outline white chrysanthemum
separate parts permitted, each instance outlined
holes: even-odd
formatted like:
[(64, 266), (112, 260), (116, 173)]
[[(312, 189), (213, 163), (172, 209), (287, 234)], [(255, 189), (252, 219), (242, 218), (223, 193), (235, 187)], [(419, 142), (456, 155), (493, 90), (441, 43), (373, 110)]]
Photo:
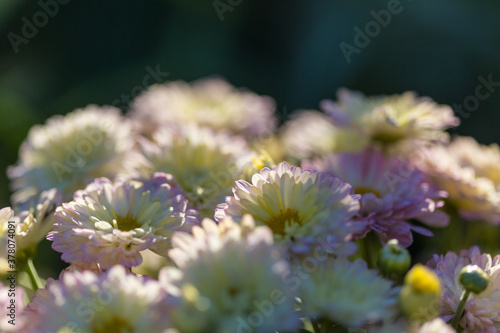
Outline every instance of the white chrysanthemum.
[(248, 91), (235, 88), (222, 79), (203, 79), (190, 84), (180, 81), (159, 85), (153, 85), (144, 93), (140, 95), (133, 101), (131, 114), (132, 118), (137, 119), (143, 133), (151, 133), (160, 125), (175, 123), (179, 124), (194, 123), (212, 128), (217, 130), (226, 129), (238, 134), (253, 137), (271, 134), (277, 124), (274, 115), (275, 104), (272, 98), (258, 95)]
[(441, 281), (443, 288), (443, 292), (440, 301), (438, 305), (441, 312), (441, 317), (447, 321), (453, 317), (458, 307), (464, 290), (459, 281), (459, 276), (462, 268), (468, 265), (478, 265), (489, 277), (488, 287), (479, 294), (471, 293), (470, 297), (466, 303), (464, 313), (458, 325), (467, 333), (479, 332), (494, 333), (500, 331), (500, 255), (496, 255), (493, 259), (490, 254), (482, 253), (478, 247), (474, 246), (469, 250), (462, 250), (457, 254), (453, 252), (449, 252), (445, 255), (434, 255), (427, 265), (434, 269)]
[(397, 295), (399, 290), (393, 286), (393, 282), (378, 276), (378, 271), (368, 269), (365, 262), (359, 259), (352, 263), (344, 259), (328, 259), (313, 270), (310, 270), (310, 278), (304, 280), (299, 289), (300, 297), (305, 314), (310, 317), (319, 318), (325, 317), (348, 328), (359, 328), (382, 321), (393, 319), (397, 313)]
[(400, 95), (367, 97), (360, 93), (341, 88), (337, 95), (338, 99), (336, 103), (328, 100), (322, 101), (321, 108), (329, 114), (335, 125), (356, 131), (362, 138), (366, 138), (370, 141), (384, 146), (407, 142), (424, 142), (447, 141), (449, 136), (443, 130), (459, 125), (459, 119), (455, 117), (451, 107), (437, 104), (428, 97), (417, 97), (413, 92), (407, 92)]
[(169, 299), (158, 282), (152, 279), (145, 279), (126, 272), (125, 268), (121, 266), (115, 266), (106, 273), (99, 276), (90, 271), (78, 272), (66, 272), (61, 275), (60, 280), (48, 279), (45, 289), (39, 289), (24, 313), (27, 324), (26, 333), (76, 332), (94, 333), (125, 332), (145, 333), (162, 332), (170, 326), (170, 319), (169, 315), (171, 306)]
[(55, 188), (50, 190), (42, 192), (39, 197), (33, 197), (33, 200), (29, 200), (25, 204), (20, 206), (20, 209), (26, 208), (16, 218), (16, 234), (17, 256), (24, 259), (33, 257), (38, 245), (47, 235), (53, 228), (53, 224), (56, 222), (54, 218), (54, 212), (57, 206), (61, 205), (61, 195)]
[(75, 193), (74, 201), (64, 204), (56, 210), (55, 217), (58, 222), (47, 238), (53, 241), (52, 248), (62, 253), (62, 259), (68, 262), (81, 261), (85, 263), (97, 262), (105, 269), (118, 263), (128, 267), (138, 266), (142, 261), (140, 251), (148, 249), (165, 256), (170, 246), (171, 235), (177, 230), (188, 231), (197, 221), (195, 212), (186, 208), (187, 202), (180, 189), (174, 186), (171, 176), (157, 172), (150, 180), (144, 181), (124, 178), (113, 183), (106, 178), (98, 178), (83, 190)]
[(166, 172), (173, 175), (191, 204), (199, 210), (201, 217), (213, 217), (215, 206), (223, 200), (225, 196), (230, 195), (234, 181), (240, 178), (245, 167), (250, 164), (254, 155), (250, 152), (244, 139), (238, 136), (232, 136), (223, 131), (216, 132), (208, 128), (203, 128), (193, 125), (164, 127), (154, 134), (154, 143), (141, 137), (140, 141), (142, 156), (131, 156), (130, 168), (146, 177), (156, 171)]
[(30, 198), (52, 188), (56, 188), (61, 191), (64, 200), (69, 200), (75, 191), (83, 188), (96, 177), (113, 177), (121, 166), (124, 153), (132, 148), (133, 143), (130, 126), (127, 120), (122, 118), (118, 109), (111, 107), (100, 107), (91, 105), (83, 109), (79, 109), (64, 116), (57, 115), (47, 120), (46, 124), (34, 126), (20, 148), (19, 160), (16, 165), (9, 168), (8, 175), (12, 182), (11, 186), (14, 191), (13, 200), (15, 204), (24, 202)]
[(427, 150), (423, 150), (419, 162), (421, 169), (427, 173), (436, 185), (447, 192), (449, 201), (455, 207), (462, 218), (473, 221), (481, 221), (496, 225), (500, 224), (500, 150), (498, 145), (483, 146), (470, 137), (456, 137), (449, 146), (435, 146)]
[(223, 220), (218, 224), (208, 219), (203, 220), (202, 227), (193, 227), (193, 235), (182, 233), (175, 234), (173, 240), (174, 248), (168, 253), (179, 268), (166, 268), (160, 272), (160, 281), (170, 293), (178, 297), (181, 303), (174, 309), (172, 316), (175, 328), (184, 333), (202, 333), (217, 332), (226, 333), (243, 332), (266, 333), (278, 331), (295, 331), (300, 323), (293, 307), (294, 296), (282, 278), (289, 270), (288, 262), (282, 258), (279, 250), (273, 246), (273, 235), (267, 227), (256, 227), (251, 216), (245, 216), (240, 225), (229, 219)]
[(357, 214), (360, 208), (359, 196), (355, 195), (352, 186), (326, 174), (289, 166), (286, 162), (282, 162), (273, 169), (264, 168), (253, 176), (251, 184), (243, 180), (237, 181), (233, 190), (233, 196), (227, 197), (226, 202), (217, 206), (215, 216), (216, 220), (220, 221), (227, 217), (239, 219), (245, 214), (251, 214), (259, 224), (266, 225), (273, 231), (276, 240), (285, 243), (294, 254), (303, 254), (312, 251), (319, 242), (322, 246), (339, 255), (351, 255), (356, 249), (355, 245), (349, 241), (352, 234), (360, 231), (365, 226), (358, 223), (352, 223), (353, 216)]
[(25, 307), (24, 300), (25, 293), (22, 287), (17, 282), (18, 277), (17, 273), (12, 275), (7, 275), (7, 277), (0, 282), (0, 331), (5, 333), (12, 332), (23, 332), (25, 324), (25, 321), (23, 317), (23, 312)]
[(294, 158), (299, 159), (310, 158), (316, 156), (321, 156), (336, 151), (354, 151), (360, 149), (367, 143), (360, 139), (358, 134), (341, 128), (334, 125), (331, 119), (326, 115), (317, 111), (307, 110), (299, 112), (290, 120), (285, 124), (281, 133), (281, 138), (286, 154)]

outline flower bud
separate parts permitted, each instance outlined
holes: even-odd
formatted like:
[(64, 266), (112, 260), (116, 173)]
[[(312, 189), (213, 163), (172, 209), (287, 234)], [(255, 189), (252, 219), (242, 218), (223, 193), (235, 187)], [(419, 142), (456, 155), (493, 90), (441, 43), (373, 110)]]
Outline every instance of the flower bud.
[(269, 154), (265, 151), (264, 150), (260, 150), (258, 156), (254, 156), (252, 159), (252, 164), (254, 168), (258, 171), (265, 167), (272, 168), (274, 168), (276, 165)]
[(459, 281), (464, 288), (468, 291), (478, 294), (485, 290), (487, 288), (489, 281), (489, 277), (481, 268), (476, 265), (466, 265), (461, 271), (459, 277)]
[(439, 311), (436, 305), (441, 293), (441, 283), (434, 271), (420, 264), (416, 264), (407, 274), (404, 280), (404, 284), (399, 295), (399, 299), (402, 312), (413, 321), (418, 321), (423, 322), (433, 318), (438, 315)]
[(397, 280), (402, 279), (403, 274), (407, 272), (410, 266), (411, 262), (411, 257), (408, 251), (404, 248), (399, 245), (397, 240), (393, 239), (388, 242), (387, 243), (380, 252), (377, 259), (377, 265), (381, 273), (385, 276), (389, 278)]
[(258, 151), (258, 155), (252, 157), (252, 163), (246, 166), (246, 167), (243, 171), (243, 179), (251, 179), (253, 175), (261, 170), (262, 168), (267, 167), (271, 169), (275, 167), (276, 165), (271, 156), (265, 150), (262, 149)]

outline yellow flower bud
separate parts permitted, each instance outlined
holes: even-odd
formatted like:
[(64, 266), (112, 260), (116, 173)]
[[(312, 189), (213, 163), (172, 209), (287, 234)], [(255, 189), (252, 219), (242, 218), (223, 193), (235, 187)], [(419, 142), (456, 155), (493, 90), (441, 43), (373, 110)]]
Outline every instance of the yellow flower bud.
[(257, 156), (253, 156), (251, 165), (248, 165), (243, 171), (243, 177), (241, 178), (245, 179), (250, 180), (254, 174), (259, 172), (262, 168), (267, 167), (271, 169), (275, 167), (276, 165), (270, 155), (264, 150), (259, 150), (259, 155)]
[(402, 312), (413, 321), (422, 322), (434, 318), (439, 313), (436, 304), (441, 294), (441, 284), (439, 278), (432, 270), (421, 264), (416, 264), (407, 274), (404, 280), (404, 284), (399, 295), (399, 299)]
[(264, 150), (260, 150), (258, 155), (257, 157), (253, 156), (252, 161), (253, 167), (258, 170), (257, 171), (265, 167), (271, 168), (271, 169), (275, 167), (276, 165), (273, 160), (269, 154), (269, 153)]

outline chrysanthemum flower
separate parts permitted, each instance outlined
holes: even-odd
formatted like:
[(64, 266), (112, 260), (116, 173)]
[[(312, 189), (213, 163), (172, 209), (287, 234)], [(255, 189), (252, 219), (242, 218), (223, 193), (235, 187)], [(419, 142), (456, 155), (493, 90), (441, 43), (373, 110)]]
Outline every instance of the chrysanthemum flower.
[(122, 179), (113, 183), (105, 177), (97, 179), (83, 190), (76, 193), (73, 201), (64, 204), (56, 210), (55, 218), (59, 222), (54, 225), (54, 230), (50, 232), (47, 238), (53, 241), (52, 248), (62, 253), (62, 259), (68, 262), (81, 261), (85, 263), (96, 262), (104, 269), (116, 264), (121, 264), (127, 267), (138, 266), (142, 260), (140, 252), (148, 248), (159, 254), (165, 255), (170, 246), (170, 238), (173, 232), (180, 230), (189, 230), (197, 220), (194, 212), (186, 209), (187, 202), (180, 189), (172, 185), (172, 180), (171, 176), (157, 172), (151, 180), (145, 181), (130, 179)]
[(419, 165), (430, 177), (433, 182), (440, 188), (448, 192), (449, 196), (449, 202), (455, 207), (462, 218), (473, 221), (479, 220), (496, 225), (500, 224), (500, 148), (495, 144), (488, 146), (481, 145), (470, 137), (456, 137), (449, 146), (434, 146), (427, 150), (422, 150), (419, 159)]
[(25, 331), (31, 333), (74, 332), (142, 332), (146, 333), (155, 332), (162, 332), (170, 326), (169, 312), (172, 306), (167, 296), (158, 282), (152, 279), (145, 279), (126, 272), (125, 268), (121, 266), (115, 266), (106, 273), (99, 276), (90, 271), (78, 272), (65, 272), (60, 276), (60, 280), (48, 279), (45, 289), (39, 289), (27, 308), (25, 318), (28, 326)]
[(489, 254), (481, 253), (479, 247), (473, 247), (469, 250), (462, 250), (457, 254), (453, 252), (449, 252), (445, 255), (434, 255), (427, 265), (434, 269), (441, 281), (443, 288), (443, 293), (441, 299), (438, 304), (441, 312), (441, 317), (446, 321), (450, 320), (454, 315), (460, 302), (463, 291), (462, 287), (459, 282), (459, 276), (462, 268), (468, 265), (477, 265), (489, 276), (490, 280), (487, 288), (479, 294), (472, 293), (466, 304), (464, 314), (459, 323), (466, 333), (478, 332), (493, 333), (500, 331), (500, 254), (492, 258)]
[(153, 85), (144, 93), (138, 96), (133, 102), (131, 116), (138, 121), (143, 133), (151, 133), (160, 125), (175, 123), (179, 124), (194, 123), (212, 128), (217, 130), (224, 129), (250, 137), (269, 135), (274, 129), (276, 125), (276, 120), (274, 116), (275, 102), (271, 97), (261, 96), (245, 90), (235, 88), (222, 79), (213, 78), (199, 80), (190, 84), (180, 81), (159, 85)]
[(409, 141), (423, 142), (448, 141), (448, 135), (442, 130), (459, 125), (459, 119), (455, 117), (451, 107), (437, 104), (429, 98), (423, 97), (418, 97), (410, 91), (400, 95), (367, 97), (358, 92), (340, 89), (337, 95), (338, 99), (336, 103), (328, 100), (322, 101), (321, 108), (329, 114), (335, 125), (357, 131), (362, 138), (367, 138), (372, 142), (386, 146)]
[(313, 163), (304, 163), (304, 166), (318, 170), (339, 178), (343, 181), (348, 183), (354, 188), (354, 192), (361, 195), (361, 208), (357, 218), (360, 223), (365, 223), (365, 227), (356, 237), (363, 237), (373, 229), (384, 242), (396, 238), (402, 246), (407, 247), (413, 242), (412, 231), (418, 232), (426, 235), (433, 235), (428, 230), (412, 224), (406, 221), (416, 219), (428, 225), (443, 227), (448, 224), (449, 218), (445, 213), (436, 209), (442, 206), (443, 202), (439, 200), (444, 194), (432, 189), (425, 179), (425, 175), (417, 169), (396, 158), (388, 158), (374, 149), (367, 149), (360, 153), (346, 153), (326, 156), (326, 157)]
[(12, 279), (12, 275), (8, 276), (0, 282), (0, 331), (5, 333), (10, 332), (23, 332), (25, 325), (25, 321), (23, 317), (25, 305), (24, 302), (25, 293), (23, 288), (17, 283), (18, 275), (15, 273)]
[(327, 318), (342, 325), (347, 328), (361, 328), (382, 321), (394, 319), (397, 312), (397, 299), (398, 289), (394, 287), (393, 282), (378, 276), (378, 271), (368, 269), (365, 262), (359, 259), (353, 262), (343, 259), (328, 259), (309, 273), (310, 277), (301, 284), (299, 290), (303, 311), (307, 316), (315, 318)]
[(160, 273), (160, 281), (170, 293), (178, 297), (180, 304), (173, 310), (172, 317), (175, 328), (184, 333), (211, 332), (246, 332), (265, 333), (277, 331), (294, 331), (301, 325), (293, 307), (294, 295), (283, 279), (289, 268), (288, 262), (283, 259), (279, 250), (273, 246), (273, 234), (267, 227), (256, 227), (252, 218), (247, 215), (242, 220), (240, 225), (228, 218), (218, 224), (206, 218), (202, 223), (202, 227), (193, 227), (193, 235), (185, 233), (176, 233), (173, 238), (173, 249), (168, 253), (179, 268), (165, 268)]
[[(16, 208), (22, 211), (15, 217), (15, 211), (9, 207), (3, 208), (0, 212), (0, 274), (8, 270), (9, 266), (7, 260), (8, 243), (12, 244), (15, 253), (11, 253), (15, 259), (14, 265), (23, 266), (29, 258), (33, 258), (39, 242), (44, 239), (52, 228), (55, 221), (53, 214), (56, 207), (61, 203), (60, 194), (56, 189), (42, 192), (40, 196), (36, 196), (27, 201)], [(10, 267), (10, 270), (15, 270), (15, 268)]]
[(232, 136), (222, 131), (216, 132), (208, 128), (203, 128), (192, 125), (164, 127), (154, 134), (154, 143), (141, 137), (140, 141), (142, 156), (131, 156), (130, 168), (146, 177), (157, 171), (165, 172), (173, 175), (191, 204), (200, 211), (200, 217), (213, 217), (215, 206), (223, 200), (225, 196), (230, 195), (234, 181), (240, 178), (245, 166), (251, 164), (254, 155), (250, 152), (244, 139), (238, 136)]
[(268, 226), (273, 232), (276, 240), (287, 244), (293, 254), (306, 253), (319, 243), (324, 245), (329, 251), (341, 255), (351, 255), (356, 249), (355, 245), (349, 241), (351, 233), (360, 231), (359, 225), (350, 222), (359, 209), (358, 196), (354, 196), (352, 187), (333, 177), (326, 174), (289, 166), (286, 162), (282, 162), (273, 169), (264, 168), (253, 176), (251, 184), (243, 180), (236, 181), (233, 196), (227, 197), (226, 202), (217, 206), (215, 217), (218, 222), (227, 217), (232, 217), (239, 220), (244, 214), (251, 214), (259, 224)]
[(54, 212), (57, 206), (61, 205), (61, 195), (55, 188), (50, 190), (42, 192), (39, 197), (33, 197), (33, 200), (29, 200), (25, 204), (20, 206), (20, 208), (25, 208), (16, 219), (19, 223), (16, 223), (16, 236), (17, 254), (18, 258), (32, 258), (36, 251), (38, 245), (47, 235), (53, 228), (53, 224), (56, 222), (54, 218)]
[(75, 191), (83, 188), (96, 177), (112, 177), (116, 174), (122, 163), (123, 154), (132, 148), (133, 142), (129, 122), (122, 118), (118, 109), (111, 107), (100, 107), (91, 105), (83, 109), (79, 109), (64, 116), (55, 116), (49, 119), (45, 125), (39, 125), (32, 128), (20, 149), (18, 163), (8, 169), (8, 175), (12, 182), (11, 187), (15, 192), (12, 199), (15, 204), (24, 202), (30, 198), (52, 188), (56, 188), (61, 191), (64, 200), (69, 200)]
[(283, 143), (284, 149), (287, 155), (297, 159), (301, 159), (324, 155), (336, 151), (353, 151), (361, 149), (367, 143), (360, 139), (358, 134), (351, 131), (347, 131), (340, 127), (335, 126), (330, 118), (326, 115), (317, 111), (309, 110), (304, 110), (295, 114), (294, 117), (285, 124), (281, 133), (281, 139)]

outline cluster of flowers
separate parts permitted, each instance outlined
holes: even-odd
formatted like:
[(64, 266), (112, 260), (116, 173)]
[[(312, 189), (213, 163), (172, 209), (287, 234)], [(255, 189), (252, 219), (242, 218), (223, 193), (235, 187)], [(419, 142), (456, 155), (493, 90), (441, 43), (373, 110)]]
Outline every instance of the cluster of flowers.
[[(426, 264), (411, 265), (408, 249), (417, 233), (430, 237), (441, 228), (458, 230), (458, 226), (500, 225), (500, 151), (497, 145), (483, 146), (471, 138), (458, 137), (451, 140), (445, 130), (460, 124), (451, 108), (410, 93), (391, 96), (367, 97), (357, 92), (339, 90), (337, 101), (324, 101), (319, 105), (324, 112), (301, 110), (279, 128), (273, 99), (231, 86), (222, 79), (206, 79), (191, 83), (175, 82), (152, 86), (134, 100), (126, 116), (117, 108), (91, 105), (33, 127), (20, 149), (18, 163), (7, 170), (13, 192), (12, 207), (0, 209), (0, 274), (6, 274), (10, 264), (7, 258), (8, 221), (15, 221), (16, 266), (30, 278), (19, 295), (16, 327), (8, 323), (7, 285), (0, 292), (1, 331), (33, 332), (166, 332), (170, 333), (333, 332), (500, 332), (500, 255), (483, 254), (478, 246), (431, 257)], [(69, 266), (56, 279), (40, 280), (32, 262), (40, 242), (46, 238)]]

